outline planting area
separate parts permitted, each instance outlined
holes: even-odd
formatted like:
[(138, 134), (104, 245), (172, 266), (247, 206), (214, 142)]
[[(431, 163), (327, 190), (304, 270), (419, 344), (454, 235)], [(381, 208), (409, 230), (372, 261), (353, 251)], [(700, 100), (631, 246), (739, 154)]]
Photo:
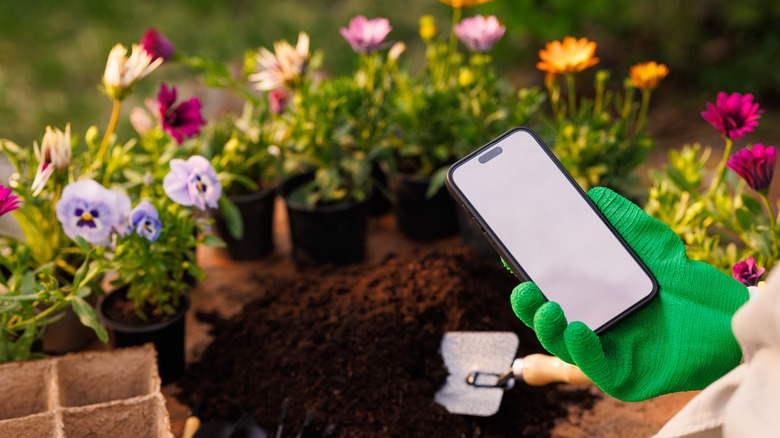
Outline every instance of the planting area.
[(296, 436), (308, 411), (314, 412), (314, 420), (304, 436), (320, 436), (330, 425), (335, 426), (335, 436), (573, 436), (650, 436), (688, 400), (692, 394), (679, 394), (633, 404), (617, 402), (589, 385), (551, 385), (534, 388), (521, 383), (505, 394), (499, 414), (487, 418), (453, 415), (434, 402), (432, 397), (447, 377), (438, 350), (441, 335), (449, 330), (515, 331), (520, 338), (519, 356), (542, 351), (532, 332), (514, 317), (507, 298), (517, 281), (495, 261), (479, 258), (462, 245), (459, 235), (432, 243), (414, 243), (397, 233), (392, 216), (370, 219), (367, 261), (346, 267), (298, 268), (290, 260), (282, 209), (277, 209), (277, 251), (257, 262), (233, 262), (214, 249), (199, 250), (199, 261), (210, 276), (193, 291), (193, 310), (188, 317), (189, 374), (179, 383), (165, 388), (173, 429), (178, 434), (189, 409), (197, 407), (204, 421), (215, 419), (235, 420), (247, 412), (271, 435), (277, 433), (284, 400), (288, 399), (284, 436)]

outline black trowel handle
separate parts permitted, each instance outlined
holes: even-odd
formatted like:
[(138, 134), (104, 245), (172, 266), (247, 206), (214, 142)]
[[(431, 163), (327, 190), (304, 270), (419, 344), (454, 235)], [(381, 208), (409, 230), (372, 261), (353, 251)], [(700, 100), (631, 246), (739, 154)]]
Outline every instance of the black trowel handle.
[(523, 381), (530, 386), (541, 386), (553, 383), (565, 383), (576, 384), (593, 383), (577, 366), (569, 364), (556, 357), (542, 354), (531, 354), (521, 358), (515, 359), (512, 366), (512, 370), (515, 377)]

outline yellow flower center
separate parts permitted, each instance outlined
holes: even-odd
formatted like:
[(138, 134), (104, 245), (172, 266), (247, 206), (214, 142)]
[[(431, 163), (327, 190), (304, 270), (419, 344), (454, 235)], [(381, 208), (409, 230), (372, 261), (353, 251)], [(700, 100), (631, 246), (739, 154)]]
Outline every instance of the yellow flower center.
[(93, 220), (93, 216), (88, 212), (84, 212), (81, 216), (81, 219), (85, 221), (91, 221)]

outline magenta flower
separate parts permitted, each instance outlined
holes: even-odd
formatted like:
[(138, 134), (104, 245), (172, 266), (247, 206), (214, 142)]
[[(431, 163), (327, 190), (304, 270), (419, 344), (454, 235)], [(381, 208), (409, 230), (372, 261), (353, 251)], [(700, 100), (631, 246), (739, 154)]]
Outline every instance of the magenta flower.
[(164, 61), (170, 60), (174, 53), (174, 46), (165, 36), (153, 28), (149, 28), (144, 34), (139, 44), (139, 46), (152, 56), (153, 61), (160, 57)]
[(760, 280), (760, 278), (765, 271), (765, 268), (758, 268), (753, 257), (749, 256), (746, 261), (740, 261), (735, 264), (732, 269), (733, 277), (746, 286), (756, 286)]
[(274, 113), (278, 115), (283, 113), (287, 106), (289, 102), (289, 95), (285, 89), (281, 88), (276, 88), (278, 89), (271, 90), (268, 95), (269, 103), (270, 110)]
[(490, 51), (494, 45), (504, 34), (505, 30), (505, 26), (501, 24), (495, 16), (491, 16), (485, 17), (481, 15), (477, 15), (472, 17), (464, 19), (454, 27), (454, 31), (460, 41), (472, 51), (484, 53)]
[(383, 42), (392, 29), (387, 18), (377, 18), (369, 20), (364, 16), (360, 15), (353, 18), (349, 21), (349, 28), (344, 27), (340, 28), (340, 33), (347, 41), (355, 52), (366, 54), (385, 47), (387, 43)]
[(753, 96), (749, 94), (742, 95), (738, 93), (733, 93), (729, 95), (723, 92), (718, 93), (715, 105), (708, 103), (706, 111), (702, 112), (702, 117), (711, 124), (724, 136), (730, 139), (735, 140), (752, 131), (758, 124), (758, 120), (763, 111), (759, 109), (759, 105), (753, 102)]
[(761, 144), (756, 144), (750, 149), (743, 149), (730, 157), (726, 165), (742, 177), (748, 184), (753, 189), (757, 191), (764, 191), (768, 189), (772, 180), (775, 168), (777, 157), (777, 152), (775, 148), (771, 146), (766, 147)]
[(0, 183), (0, 217), (18, 208), (19, 197), (15, 195), (12, 195), (12, 189), (4, 186)]
[(175, 106), (175, 102), (177, 98), (177, 92), (175, 87), (168, 88), (165, 83), (162, 83), (157, 98), (159, 106), (159, 112), (164, 130), (174, 137), (179, 145), (182, 143), (185, 137), (189, 137), (200, 133), (200, 127), (206, 123), (201, 114), (201, 104), (198, 98), (194, 97)]

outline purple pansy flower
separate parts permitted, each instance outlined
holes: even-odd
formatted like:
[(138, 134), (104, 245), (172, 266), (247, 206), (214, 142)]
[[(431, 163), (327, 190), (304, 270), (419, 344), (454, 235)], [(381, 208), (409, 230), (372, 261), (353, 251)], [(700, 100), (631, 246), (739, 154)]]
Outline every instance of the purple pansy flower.
[(154, 28), (149, 28), (144, 34), (139, 44), (139, 46), (152, 56), (152, 59), (162, 58), (163, 62), (169, 60), (173, 55), (175, 50), (173, 44), (162, 34)]
[(340, 33), (347, 41), (355, 52), (366, 54), (385, 47), (387, 45), (384, 41), (387, 36), (392, 29), (387, 18), (377, 18), (369, 20), (364, 16), (360, 15), (353, 18), (349, 21), (349, 28), (344, 27), (340, 28)]
[(749, 94), (742, 95), (738, 93), (733, 93), (730, 95), (724, 92), (718, 93), (715, 105), (708, 103), (706, 111), (702, 112), (702, 117), (716, 128), (724, 136), (730, 139), (735, 140), (752, 131), (758, 124), (758, 120), (762, 112), (759, 108), (758, 104), (753, 102), (753, 96)]
[(768, 190), (774, 174), (777, 157), (777, 152), (775, 148), (771, 146), (766, 147), (761, 144), (756, 144), (751, 148), (743, 149), (730, 157), (726, 165), (740, 175), (748, 184), (753, 189), (757, 191), (763, 191)]
[(765, 271), (765, 268), (758, 268), (753, 257), (749, 256), (746, 261), (740, 261), (735, 264), (732, 269), (733, 277), (746, 286), (756, 286), (760, 280), (760, 278)]
[(135, 230), (138, 235), (143, 237), (152, 242), (156, 241), (159, 237), (162, 229), (162, 225), (159, 219), (159, 215), (157, 210), (151, 202), (147, 201), (142, 201), (130, 211), (129, 218), (130, 228)]
[(15, 195), (12, 195), (12, 189), (4, 186), (0, 183), (0, 217), (18, 208), (19, 197)]
[(164, 177), (163, 187), (166, 194), (175, 202), (184, 206), (195, 206), (201, 210), (205, 210), (206, 206), (213, 208), (217, 208), (217, 203), (221, 195), (221, 184), (217, 177), (215, 169), (207, 159), (196, 154), (185, 161), (181, 159), (172, 159), (170, 163), (171, 171)]
[(194, 97), (175, 106), (177, 95), (177, 91), (175, 87), (168, 88), (165, 83), (162, 83), (157, 98), (159, 106), (159, 112), (164, 130), (174, 137), (179, 145), (182, 143), (185, 137), (193, 136), (199, 133), (201, 127), (206, 123), (201, 114), (201, 104), (198, 98)]
[(481, 15), (477, 15), (472, 17), (464, 19), (454, 27), (454, 31), (460, 41), (472, 51), (485, 53), (491, 50), (494, 45), (504, 34), (505, 30), (505, 26), (501, 24), (495, 16), (491, 16), (485, 17)]
[(80, 236), (90, 243), (104, 246), (109, 244), (109, 237), (113, 231), (123, 234), (130, 207), (130, 198), (122, 192), (107, 189), (93, 180), (84, 180), (69, 184), (64, 188), (60, 199), (56, 206), (56, 215), (66, 235), (72, 239)]

